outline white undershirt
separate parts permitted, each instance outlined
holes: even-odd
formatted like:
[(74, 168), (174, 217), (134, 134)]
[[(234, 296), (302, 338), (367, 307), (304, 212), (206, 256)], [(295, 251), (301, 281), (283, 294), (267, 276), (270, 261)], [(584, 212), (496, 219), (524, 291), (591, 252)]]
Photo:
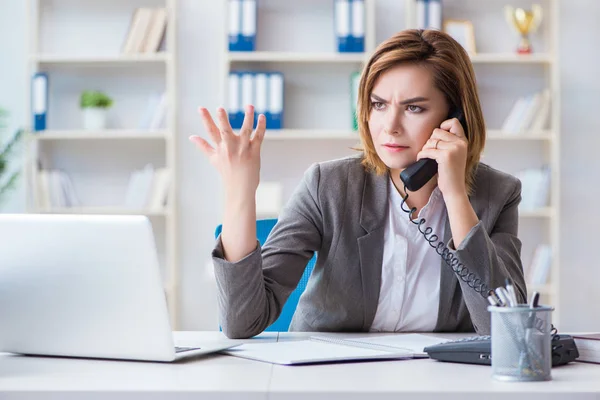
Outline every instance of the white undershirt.
[[(399, 331), (417, 331), (428, 332), (433, 331), (437, 323), (439, 306), (441, 258), (419, 231), (416, 224), (410, 222), (408, 213), (401, 209), (402, 198), (390, 179), (389, 184), (390, 201), (384, 236), (384, 245), (380, 294), (376, 314), (370, 330), (386, 332)], [(440, 239), (444, 234), (446, 210), (440, 190), (436, 186), (428, 202), (421, 210), (417, 219), (425, 218), (426, 222), (422, 229), (430, 226)]]

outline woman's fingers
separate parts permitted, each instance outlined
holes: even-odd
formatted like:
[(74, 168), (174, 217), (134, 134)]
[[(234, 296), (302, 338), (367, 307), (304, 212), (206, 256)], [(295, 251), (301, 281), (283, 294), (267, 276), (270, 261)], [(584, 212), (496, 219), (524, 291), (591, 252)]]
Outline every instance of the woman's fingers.
[(259, 144), (260, 144), (264, 138), (266, 130), (266, 119), (265, 115), (261, 114), (260, 114), (258, 118), (257, 128), (256, 129), (254, 134), (253, 141), (257, 139)]
[(209, 157), (215, 152), (214, 148), (204, 139), (199, 136), (194, 135), (189, 137), (189, 140), (195, 144), (203, 153)]
[(245, 115), (243, 123), (240, 132), (240, 136), (244, 137), (245, 139), (249, 140), (252, 133), (254, 122), (254, 107), (251, 105), (247, 105), (245, 109)]
[(219, 125), (221, 136), (224, 140), (231, 141), (235, 135), (231, 126), (229, 122), (227, 113), (224, 108), (220, 107), (217, 110), (217, 118)]
[(198, 111), (200, 115), (205, 129), (208, 133), (213, 142), (216, 144), (220, 143), (221, 139), (221, 135), (219, 129), (213, 120), (208, 110), (203, 107), (199, 107)]

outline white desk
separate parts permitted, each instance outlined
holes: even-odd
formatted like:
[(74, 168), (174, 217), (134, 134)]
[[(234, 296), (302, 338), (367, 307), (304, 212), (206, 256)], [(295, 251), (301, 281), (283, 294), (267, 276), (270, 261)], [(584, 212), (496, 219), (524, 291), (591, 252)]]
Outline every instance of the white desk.
[[(27, 357), (4, 354), (0, 356), (0, 400), (25, 399), (168, 399), (327, 399), (403, 399), (407, 398), (430, 399), (529, 399), (600, 399), (600, 365), (577, 363), (552, 369), (553, 380), (548, 382), (508, 383), (491, 380), (489, 367), (438, 362), (430, 359), (299, 366), (281, 366), (222, 355), (216, 355), (172, 364), (108, 361), (39, 357)], [(190, 344), (203, 338), (214, 339), (221, 336), (220, 332), (181, 332), (176, 335)], [(308, 335), (284, 333), (280, 334), (267, 333), (254, 340), (294, 340)], [(357, 334), (343, 334), (347, 337)]]

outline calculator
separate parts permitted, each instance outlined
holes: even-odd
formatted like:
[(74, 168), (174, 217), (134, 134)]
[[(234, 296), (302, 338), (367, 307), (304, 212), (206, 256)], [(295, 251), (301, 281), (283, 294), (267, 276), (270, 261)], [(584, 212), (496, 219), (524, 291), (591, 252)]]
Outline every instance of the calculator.
[[(423, 351), (428, 354), (430, 358), (441, 361), (472, 364), (491, 365), (491, 336), (486, 335), (468, 337), (442, 343), (426, 347)], [(552, 352), (552, 367), (566, 364), (577, 359), (579, 355), (577, 348), (573, 339), (570, 335), (557, 335), (551, 340)]]

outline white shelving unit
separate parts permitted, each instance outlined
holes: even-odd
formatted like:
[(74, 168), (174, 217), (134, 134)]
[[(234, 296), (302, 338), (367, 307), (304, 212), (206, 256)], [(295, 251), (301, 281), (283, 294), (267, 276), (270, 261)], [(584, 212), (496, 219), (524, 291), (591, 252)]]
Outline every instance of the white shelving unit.
[[(480, 53), (478, 44), (478, 53), (470, 55), (479, 81), (485, 82), (491, 73), (510, 67), (513, 79), (520, 71), (536, 71), (528, 75), (543, 81), (541, 87), (551, 89), (551, 115), (548, 129), (540, 132), (528, 132), (515, 135), (510, 135), (497, 130), (488, 130), (486, 152), (497, 152), (493, 166), (512, 173), (511, 164), (526, 165), (531, 157), (533, 165), (539, 160), (528, 151), (541, 153), (542, 162), (551, 168), (551, 186), (548, 206), (537, 210), (520, 212), (520, 237), (523, 243), (523, 261), (526, 269), (529, 265), (534, 246), (542, 242), (549, 244), (552, 248), (552, 264), (547, 283), (542, 285), (528, 283), (528, 292), (539, 291), (542, 296), (542, 302), (556, 307), (553, 317), (554, 324), (560, 329), (560, 267), (559, 263), (560, 237), (560, 174), (560, 76), (558, 50), (559, 39), (559, 0), (540, 0), (543, 10), (543, 22), (538, 33), (534, 33), (531, 37), (534, 42), (534, 52), (528, 55), (506, 52), (506, 48), (496, 51), (498, 46), (488, 37), (478, 36), (478, 31), (492, 32), (490, 28), (477, 20), (484, 13), (487, 22), (495, 14), (504, 27), (515, 48), (519, 38), (509, 28), (508, 23), (504, 21), (503, 7), (508, 4), (517, 7), (530, 8), (531, 2), (520, 0), (513, 2), (507, 2), (496, 0), (477, 3), (472, 0), (443, 0), (442, 5), (448, 4), (450, 13), (443, 18), (472, 20), (475, 32), (475, 40), (483, 42), (484, 51)], [(406, 18), (407, 27), (416, 26), (416, 0), (406, 0), (407, 9)], [(486, 110), (486, 99), (482, 98), (484, 114)], [(501, 91), (502, 87), (494, 86), (494, 90)], [(493, 70), (485, 70), (486, 66)]]
[[(27, 212), (48, 213), (113, 215), (144, 215), (149, 217), (154, 230), (172, 327), (175, 331), (178, 327), (178, 305), (177, 206), (178, 180), (176, 155), (177, 119), (177, 0), (133, 0), (129, 2), (110, 2), (92, 1), (76, 3), (60, 0), (28, 0), (29, 36), (29, 73), (46, 72), (49, 77), (49, 98), (47, 131), (33, 132), (31, 117), (26, 123), (29, 132), (25, 146), (26, 160), (24, 170), (26, 181)], [(167, 168), (171, 176), (167, 205), (161, 210), (133, 210), (119, 204), (124, 200), (129, 178), (134, 169), (141, 169), (149, 161), (155, 166)], [(137, 7), (165, 7), (168, 11), (165, 50), (154, 53), (136, 54), (121, 54), (121, 47), (125, 40), (134, 11)], [(39, 164), (44, 168), (63, 169), (72, 179), (77, 193), (82, 203), (81, 207), (53, 207), (46, 209), (38, 207), (34, 185), (38, 180)], [(78, 98), (83, 89), (100, 89), (115, 99), (113, 126), (105, 130), (91, 131), (81, 129)], [(148, 95), (165, 91), (168, 104), (164, 127), (158, 130), (139, 130), (135, 120), (148, 106)], [(26, 107), (30, 111), (30, 86)]]

